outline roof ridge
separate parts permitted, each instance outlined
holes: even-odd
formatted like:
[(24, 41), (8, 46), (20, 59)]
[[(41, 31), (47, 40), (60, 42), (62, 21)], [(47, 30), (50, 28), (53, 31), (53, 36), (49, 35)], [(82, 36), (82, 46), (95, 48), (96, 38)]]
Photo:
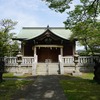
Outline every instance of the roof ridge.
[(50, 28), (44, 27), (22, 27), (22, 29), (65, 29), (65, 27), (48, 27)]

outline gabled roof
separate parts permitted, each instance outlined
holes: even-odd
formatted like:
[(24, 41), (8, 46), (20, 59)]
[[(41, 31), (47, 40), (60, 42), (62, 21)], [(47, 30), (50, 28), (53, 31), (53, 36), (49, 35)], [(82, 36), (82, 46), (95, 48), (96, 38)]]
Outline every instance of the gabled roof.
[(18, 35), (15, 39), (20, 40), (26, 40), (33, 39), (39, 36), (48, 30), (52, 32), (54, 34), (64, 39), (70, 40), (69, 39), (72, 33), (71, 31), (67, 29), (67, 30), (63, 27), (23, 27), (19, 34)]

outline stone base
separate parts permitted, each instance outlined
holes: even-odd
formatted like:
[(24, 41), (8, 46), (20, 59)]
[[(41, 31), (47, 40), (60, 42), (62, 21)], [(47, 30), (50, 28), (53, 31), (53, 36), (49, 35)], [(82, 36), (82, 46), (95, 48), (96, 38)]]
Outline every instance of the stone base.
[(22, 76), (24, 74), (20, 72), (16, 72), (18, 73), (14, 73), (14, 76)]
[(82, 73), (78, 71), (73, 71), (72, 75), (74, 76), (78, 76), (82, 75)]

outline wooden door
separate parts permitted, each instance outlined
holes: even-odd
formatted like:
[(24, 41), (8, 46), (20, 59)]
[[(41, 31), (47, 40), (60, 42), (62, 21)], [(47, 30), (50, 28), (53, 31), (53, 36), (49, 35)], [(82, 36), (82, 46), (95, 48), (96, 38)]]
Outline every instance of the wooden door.
[(47, 60), (51, 62), (58, 62), (58, 56), (60, 53), (60, 49), (58, 48), (46, 48), (40, 47), (42, 48), (37, 48), (38, 62), (45, 62)]

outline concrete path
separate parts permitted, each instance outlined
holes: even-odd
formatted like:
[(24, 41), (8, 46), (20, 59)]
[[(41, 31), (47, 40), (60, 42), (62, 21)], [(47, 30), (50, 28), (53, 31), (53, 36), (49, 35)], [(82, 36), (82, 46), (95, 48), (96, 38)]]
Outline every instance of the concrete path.
[(59, 83), (59, 79), (58, 77), (60, 76), (38, 76), (35, 82), (34, 82), (23, 91), (20, 91), (17, 95), (12, 98), (12, 100), (67, 100), (67, 99), (64, 94), (62, 89)]

